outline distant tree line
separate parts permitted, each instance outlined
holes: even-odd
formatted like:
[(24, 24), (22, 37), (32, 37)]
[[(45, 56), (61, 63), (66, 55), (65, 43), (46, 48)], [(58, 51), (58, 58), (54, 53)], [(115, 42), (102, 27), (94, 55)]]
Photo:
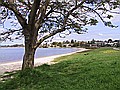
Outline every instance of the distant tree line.
[(12, 45), (1, 45), (1, 47), (24, 47), (24, 45), (22, 44), (16, 44)]
[(51, 44), (45, 43), (40, 46), (41, 47), (45, 48), (52, 47), (62, 47), (60, 48), (65, 47), (74, 47), (87, 48), (93, 48), (106, 47), (120, 47), (120, 40), (115, 40), (109, 39), (106, 41), (107, 40), (103, 41), (93, 39), (90, 41), (79, 41), (72, 39), (71, 41), (67, 40), (62, 42), (56, 42), (58, 41), (54, 42), (50, 43)]

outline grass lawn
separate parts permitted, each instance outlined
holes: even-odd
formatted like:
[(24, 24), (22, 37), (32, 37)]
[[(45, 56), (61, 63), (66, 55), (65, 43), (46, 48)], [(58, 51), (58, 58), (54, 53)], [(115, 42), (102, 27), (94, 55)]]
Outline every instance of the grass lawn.
[(68, 56), (61, 57), (56, 59), (55, 61), (59, 61), (59, 63), (52, 65), (44, 65), (37, 67), (32, 70), (26, 70), (23, 72), (20, 71), (15, 74), (13, 79), (9, 79), (4, 82), (0, 82), (0, 90), (120, 90), (120, 51), (113, 50), (112, 48), (101, 48), (99, 49), (98, 49), (86, 52), (78, 53)]

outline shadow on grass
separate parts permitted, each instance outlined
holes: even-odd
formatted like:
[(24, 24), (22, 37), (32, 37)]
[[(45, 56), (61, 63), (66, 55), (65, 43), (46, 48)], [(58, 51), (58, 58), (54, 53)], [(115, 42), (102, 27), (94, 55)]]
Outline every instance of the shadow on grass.
[[(35, 68), (31, 70), (29, 69), (27, 69), (23, 71), (19, 71), (15, 74), (13, 76), (15, 77), (4, 82), (0, 82), (0, 90), (99, 90), (119, 90), (120, 88), (120, 52), (114, 52), (110, 55), (102, 53), (112, 49), (106, 48), (108, 49), (103, 48), (101, 49), (95, 50), (87, 52), (79, 53), (68, 56), (62, 57), (58, 59), (62, 59), (62, 61), (53, 65), (49, 65), (45, 64), (41, 66)], [(86, 55), (84, 54), (89, 53)]]

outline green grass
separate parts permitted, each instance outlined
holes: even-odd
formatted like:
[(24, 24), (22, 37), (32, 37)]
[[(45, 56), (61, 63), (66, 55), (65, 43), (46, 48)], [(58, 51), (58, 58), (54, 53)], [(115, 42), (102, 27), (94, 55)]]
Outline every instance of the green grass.
[(112, 48), (103, 48), (94, 50), (88, 52), (78, 53), (71, 55), (58, 58), (54, 61), (59, 61), (59, 63), (52, 65), (46, 65), (46, 64), (33, 69), (34, 70), (30, 70), (20, 71), (15, 74), (13, 79), (10, 79), (4, 82), (0, 82), (0, 90), (120, 90), (120, 51), (116, 51), (111, 49)]

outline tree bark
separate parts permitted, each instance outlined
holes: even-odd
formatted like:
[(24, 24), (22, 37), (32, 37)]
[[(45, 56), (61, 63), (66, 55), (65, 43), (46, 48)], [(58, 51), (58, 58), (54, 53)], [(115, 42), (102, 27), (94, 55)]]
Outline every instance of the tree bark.
[[(29, 68), (33, 68), (34, 66), (34, 54), (35, 54), (34, 50), (32, 50), (26, 51), (25, 49), (25, 53), (23, 59), (22, 70)], [(31, 47), (26, 47), (29, 48)]]
[(29, 68), (33, 68), (34, 66), (34, 59), (35, 51), (37, 50), (34, 49), (33, 36), (29, 35), (26, 35), (25, 38), (25, 53), (23, 58), (22, 69), (23, 70)]

